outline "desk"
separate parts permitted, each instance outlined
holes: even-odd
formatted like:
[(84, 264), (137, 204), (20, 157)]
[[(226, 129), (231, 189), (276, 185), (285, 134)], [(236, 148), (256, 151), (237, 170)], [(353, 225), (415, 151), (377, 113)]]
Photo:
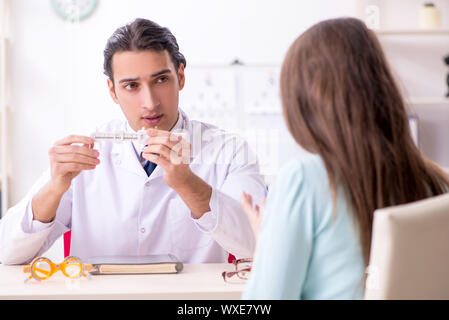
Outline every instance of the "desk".
[(50, 278), (39, 283), (33, 279), (24, 284), (24, 279), (28, 276), (22, 272), (22, 266), (12, 266), (0, 265), (0, 300), (9, 299), (172, 299), (176, 300), (181, 299), (206, 299), (210, 300), (219, 299), (240, 299), (245, 283), (237, 284), (225, 283), (221, 275), (222, 271), (232, 271), (235, 267), (231, 264), (185, 264), (183, 270), (177, 274), (120, 275), (93, 275), (88, 279), (84, 277), (77, 280), (71, 280), (67, 278), (59, 271)]

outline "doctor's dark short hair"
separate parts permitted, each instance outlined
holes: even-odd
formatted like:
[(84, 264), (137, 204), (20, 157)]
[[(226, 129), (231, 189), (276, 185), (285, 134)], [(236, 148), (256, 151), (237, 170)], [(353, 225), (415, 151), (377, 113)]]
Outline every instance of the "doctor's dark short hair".
[(154, 22), (146, 19), (139, 18), (130, 23), (117, 29), (108, 40), (104, 52), (104, 74), (113, 80), (112, 59), (115, 52), (150, 50), (160, 51), (167, 50), (177, 71), (180, 64), (186, 65), (186, 60), (183, 54), (179, 52), (179, 47), (175, 38), (168, 28), (162, 27)]

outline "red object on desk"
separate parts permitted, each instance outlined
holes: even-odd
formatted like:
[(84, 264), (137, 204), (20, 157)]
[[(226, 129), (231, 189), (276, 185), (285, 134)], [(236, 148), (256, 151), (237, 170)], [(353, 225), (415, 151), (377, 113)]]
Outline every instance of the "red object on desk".
[(70, 251), (71, 235), (71, 231), (67, 231), (63, 236), (64, 244), (64, 258), (70, 255)]
[[(64, 258), (70, 255), (70, 251), (71, 235), (71, 231), (67, 231), (63, 236), (64, 244)], [(231, 254), (229, 254), (228, 259), (228, 263), (232, 263), (235, 259), (235, 256)]]
[(230, 254), (229, 253), (228, 259), (228, 263), (231, 263), (236, 259), (234, 255)]

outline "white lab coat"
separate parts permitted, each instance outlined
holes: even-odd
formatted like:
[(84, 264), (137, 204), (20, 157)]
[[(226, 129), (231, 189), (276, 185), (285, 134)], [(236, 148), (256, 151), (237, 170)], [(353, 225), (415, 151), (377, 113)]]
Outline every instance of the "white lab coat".
[[(186, 205), (177, 193), (166, 184), (163, 178), (163, 169), (158, 165), (148, 178), (139, 159), (135, 144), (128, 142), (121, 143), (103, 142), (95, 146), (100, 152), (100, 163), (96, 169), (82, 172), (73, 180), (69, 189), (62, 197), (54, 220), (47, 224), (32, 219), (31, 199), (50, 178), (50, 170), (46, 171), (29, 192), (18, 204), (11, 208), (0, 222), (0, 262), (7, 264), (19, 264), (26, 263), (47, 250), (64, 232), (71, 230), (71, 254), (84, 259), (94, 256), (107, 255), (138, 255), (172, 253), (185, 263), (225, 262), (230, 252), (237, 257), (252, 257), (255, 245), (255, 240), (248, 220), (240, 205), (240, 198), (243, 191), (256, 195), (262, 195), (265, 187), (262, 177), (246, 142), (237, 136), (198, 121), (190, 121), (182, 110), (173, 131), (187, 130), (192, 147), (191, 170), (213, 188), (210, 204), (211, 210), (198, 219), (194, 218)], [(115, 120), (98, 129), (104, 131), (132, 131), (126, 121)]]

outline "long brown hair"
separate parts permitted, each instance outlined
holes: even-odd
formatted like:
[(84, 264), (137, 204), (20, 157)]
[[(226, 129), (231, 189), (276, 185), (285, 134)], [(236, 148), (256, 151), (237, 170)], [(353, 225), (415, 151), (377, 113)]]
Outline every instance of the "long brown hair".
[(326, 167), (335, 208), (337, 183), (343, 186), (358, 223), (365, 264), (369, 262), (372, 224), (374, 211), (379, 208), (411, 202), (444, 193), (449, 183), (444, 173), (439, 167), (423, 157), (417, 148), (409, 132), (408, 117), (403, 99), (394, 80), (378, 40), (373, 32), (367, 28), (363, 22), (354, 18), (341, 18), (323, 21), (313, 26), (301, 35), (290, 47), (283, 62), (281, 73), (281, 94), (284, 116), (289, 130), (296, 142), (309, 151), (320, 155)]

